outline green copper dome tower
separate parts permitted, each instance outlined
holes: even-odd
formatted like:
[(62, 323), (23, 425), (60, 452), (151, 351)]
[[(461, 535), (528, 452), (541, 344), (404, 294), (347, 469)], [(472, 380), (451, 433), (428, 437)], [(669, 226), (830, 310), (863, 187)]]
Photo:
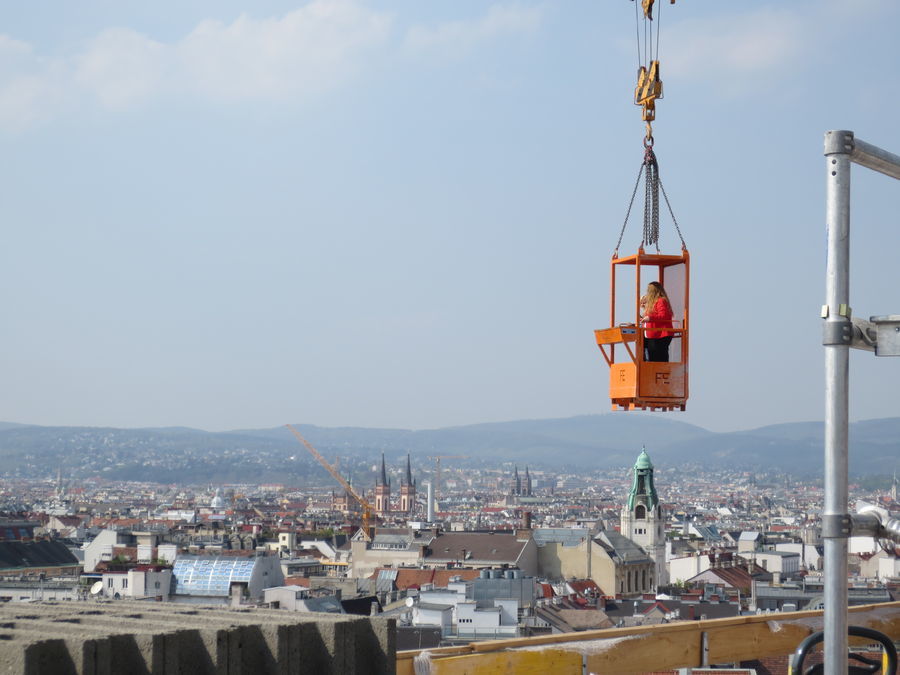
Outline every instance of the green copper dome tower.
[(654, 483), (654, 467), (645, 449), (643, 448), (633, 467), (633, 481), (631, 490), (628, 497), (627, 508), (634, 511), (636, 505), (642, 504), (648, 512), (657, 507), (659, 502)]
[(632, 486), (621, 514), (620, 533), (642, 548), (654, 562), (654, 590), (668, 583), (668, 575), (665, 562), (665, 521), (654, 482), (654, 467), (646, 451), (643, 447), (632, 469), (633, 475)]

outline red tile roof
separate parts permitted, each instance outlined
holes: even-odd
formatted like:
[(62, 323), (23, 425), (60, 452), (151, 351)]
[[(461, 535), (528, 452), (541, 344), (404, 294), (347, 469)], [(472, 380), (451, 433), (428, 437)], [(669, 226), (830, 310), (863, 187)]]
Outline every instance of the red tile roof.
[(586, 580), (573, 580), (568, 582), (568, 584), (572, 589), (574, 591), (582, 595), (586, 595), (589, 591), (598, 594), (603, 594), (600, 588), (591, 578)]
[[(459, 576), (464, 581), (469, 581), (479, 577), (479, 570), (469, 569), (429, 569), (407, 568), (398, 568), (395, 585), (398, 590), (404, 590), (410, 588), (420, 588), (427, 584), (432, 584), (436, 587), (441, 588), (446, 587), (452, 577)], [(376, 578), (381, 570), (390, 568), (378, 568), (370, 578)]]
[(284, 585), (290, 586), (293, 585), (308, 588), (310, 587), (310, 579), (306, 577), (296, 576), (288, 576), (284, 578)]

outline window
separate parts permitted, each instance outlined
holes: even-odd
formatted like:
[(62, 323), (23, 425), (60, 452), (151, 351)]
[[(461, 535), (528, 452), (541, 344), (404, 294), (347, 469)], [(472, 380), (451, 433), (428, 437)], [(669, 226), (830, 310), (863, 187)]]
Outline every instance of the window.
[(123, 578), (122, 582), (122, 587), (123, 589), (128, 587), (128, 580), (127, 578)]
[(114, 582), (113, 578), (111, 576), (109, 579), (108, 577), (108, 582), (107, 587), (109, 588), (113, 588)]

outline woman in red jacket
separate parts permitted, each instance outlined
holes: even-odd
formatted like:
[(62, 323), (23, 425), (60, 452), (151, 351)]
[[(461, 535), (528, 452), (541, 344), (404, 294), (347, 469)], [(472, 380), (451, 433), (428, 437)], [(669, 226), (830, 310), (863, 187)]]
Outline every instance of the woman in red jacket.
[(646, 329), (644, 341), (645, 361), (658, 362), (669, 362), (669, 348), (672, 338), (672, 333), (664, 329), (672, 327), (673, 312), (666, 291), (658, 281), (649, 282), (645, 296), (641, 300), (642, 322)]

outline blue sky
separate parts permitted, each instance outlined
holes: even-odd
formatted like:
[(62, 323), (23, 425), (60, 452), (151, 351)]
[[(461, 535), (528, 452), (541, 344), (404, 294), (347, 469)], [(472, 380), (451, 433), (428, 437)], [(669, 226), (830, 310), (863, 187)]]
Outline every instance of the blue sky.
[[(637, 63), (633, 4), (625, 0), (551, 2), (455, 2), (320, 0), (307, 3), (186, 0), (178, 2), (7, 3), (0, 7), (0, 211), (5, 239), (0, 255), (0, 304), (4, 308), (0, 420), (40, 424), (135, 426), (183, 425), (211, 429), (275, 426), (286, 422), (416, 428), (608, 412), (607, 370), (591, 334), (608, 321), (608, 267), (642, 156), (640, 113), (631, 100)], [(900, 6), (890, 0), (759, 2), (682, 1), (662, 5), (660, 55), (667, 97), (659, 103), (655, 135), (661, 175), (692, 255), (691, 401), (675, 418), (720, 431), (823, 417), (823, 355), (819, 309), (824, 300), (824, 131), (841, 128), (898, 153), (895, 37)], [(896, 182), (858, 168), (853, 173), (851, 305), (858, 316), (900, 313), (895, 284), (899, 236)], [(895, 389), (900, 361), (858, 352), (851, 359), (852, 419), (900, 415)], [(661, 247), (678, 250), (673, 226), (664, 218)], [(634, 219), (622, 247), (636, 249), (641, 229)]]

